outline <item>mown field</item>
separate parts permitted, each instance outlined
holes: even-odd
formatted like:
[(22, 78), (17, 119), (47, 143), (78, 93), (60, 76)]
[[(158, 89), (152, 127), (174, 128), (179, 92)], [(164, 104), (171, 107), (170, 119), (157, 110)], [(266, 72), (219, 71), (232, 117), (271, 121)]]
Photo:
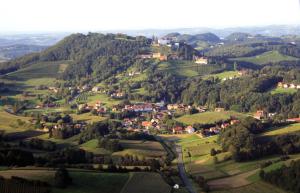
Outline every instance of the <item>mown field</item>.
[(7, 74), (7, 77), (10, 78), (17, 80), (24, 80), (42, 78), (56, 78), (59, 74), (63, 72), (70, 62), (71, 61), (60, 61), (56, 62), (43, 62), (34, 64), (30, 66), (14, 72)]
[[(102, 173), (90, 171), (72, 170), (69, 173), (73, 180), (73, 184), (64, 189), (59, 189), (55, 188), (51, 191), (54, 193), (117, 193), (170, 193), (172, 188), (170, 187), (158, 173), (142, 172), (134, 173)], [(47, 182), (52, 185), (54, 184), (54, 178), (55, 172), (54, 170), (40, 169), (31, 169), (23, 169), (1, 170), (0, 175), (6, 178), (10, 178), (12, 176), (16, 176), (28, 179), (35, 180), (39, 180)], [(182, 190), (175, 191), (176, 193), (187, 192), (181, 189)]]
[[(99, 190), (101, 190), (101, 193), (120, 193), (123, 187), (129, 178), (129, 174), (125, 173), (120, 174), (118, 173), (105, 173), (89, 172), (73, 171), (69, 173), (73, 180), (73, 184), (65, 189), (53, 189), (52, 193), (99, 193)], [(40, 180), (53, 184), (54, 180), (54, 176), (55, 172), (46, 170), (5, 170), (0, 172), (0, 176), (8, 178), (12, 176), (16, 176), (28, 179)]]
[(218, 78), (221, 80), (223, 80), (225, 78), (227, 79), (231, 77), (234, 78), (242, 76), (237, 72), (239, 71), (226, 71), (221, 73), (215, 74), (211, 74), (204, 77), (206, 79), (211, 77)]
[(85, 150), (86, 151), (91, 152), (97, 155), (98, 154), (103, 155), (107, 154), (111, 154), (111, 152), (102, 148), (98, 148), (98, 140), (96, 139), (94, 139), (89, 141), (85, 143), (84, 142), (81, 146), (80, 144), (80, 148)]
[(85, 113), (81, 114), (70, 114), (70, 116), (74, 119), (72, 120), (79, 121), (85, 121), (89, 123), (92, 123), (102, 121), (108, 118), (106, 117), (97, 116), (90, 114), (92, 113)]
[(230, 119), (230, 117), (237, 117), (235, 118), (245, 117), (246, 115), (240, 113), (228, 111), (224, 112), (209, 112), (201, 113), (190, 115), (185, 115), (176, 119), (178, 121), (188, 125), (192, 125), (196, 123), (205, 124), (211, 124), (219, 121), (226, 120)]
[(299, 131), (300, 131), (300, 123), (295, 123), (297, 124), (293, 124), (283, 127), (279, 128), (275, 128), (269, 131), (262, 134), (262, 136), (274, 136), (284, 134), (293, 133)]
[(242, 61), (249, 62), (255, 64), (261, 65), (270, 63), (274, 63), (284, 61), (295, 61), (300, 59), (294, 57), (288, 56), (282, 54), (277, 51), (270, 51), (259, 55), (251, 57), (244, 57), (231, 59), (231, 60), (236, 61)]
[(293, 94), (297, 92), (297, 89), (287, 88), (276, 88), (272, 90), (271, 93), (272, 95), (279, 94)]
[(140, 159), (147, 158), (155, 158), (166, 157), (167, 154), (165, 150), (162, 145), (158, 142), (154, 141), (132, 140), (120, 140), (120, 143), (124, 150), (118, 152), (114, 152), (111, 156), (116, 157), (128, 155), (136, 156)]
[(213, 193), (286, 193), (286, 192), (282, 190), (267, 183), (263, 182), (260, 181), (252, 184), (237, 188), (227, 190), (215, 191), (210, 191)]
[[(4, 130), (6, 133), (23, 131), (29, 129), (27, 128), (30, 127), (29, 121), (30, 119), (31, 118), (19, 116), (13, 115), (4, 111), (1, 107), (0, 109), (0, 130)], [(19, 119), (22, 123), (20, 125), (18, 122)]]
[(221, 70), (223, 68), (219, 65), (199, 65), (192, 61), (172, 61), (168, 62), (164, 62), (159, 64), (158, 67), (159, 70), (164, 71), (170, 72), (170, 73), (185, 77), (190, 77), (206, 75), (211, 73), (217, 70)]
[(167, 184), (164, 181), (161, 176), (157, 173), (146, 173), (140, 172), (142, 173), (130, 173), (129, 181), (126, 184), (123, 188), (121, 192), (122, 193), (170, 193), (171, 191), (171, 187)]

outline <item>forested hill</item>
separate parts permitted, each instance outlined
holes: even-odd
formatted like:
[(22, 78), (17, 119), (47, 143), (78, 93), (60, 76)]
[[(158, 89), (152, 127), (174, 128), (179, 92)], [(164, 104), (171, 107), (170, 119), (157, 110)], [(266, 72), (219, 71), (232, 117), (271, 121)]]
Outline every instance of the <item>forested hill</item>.
[[(67, 37), (54, 46), (51, 47), (40, 53), (31, 54), (5, 63), (0, 64), (0, 74), (8, 73), (31, 65), (39, 62), (48, 61), (53, 61), (70, 60), (73, 65), (70, 65), (65, 71), (64, 78), (76, 78), (75, 76), (79, 77), (84, 75), (94, 73), (99, 75), (99, 77), (103, 77), (107, 74), (124, 67), (132, 62), (131, 60), (140, 52), (149, 48), (151, 42), (146, 37), (131, 37), (119, 34), (120, 35), (107, 34), (107, 35), (95, 33), (90, 33), (86, 35), (82, 34), (74, 34)], [(117, 65), (122, 64), (123, 66)]]

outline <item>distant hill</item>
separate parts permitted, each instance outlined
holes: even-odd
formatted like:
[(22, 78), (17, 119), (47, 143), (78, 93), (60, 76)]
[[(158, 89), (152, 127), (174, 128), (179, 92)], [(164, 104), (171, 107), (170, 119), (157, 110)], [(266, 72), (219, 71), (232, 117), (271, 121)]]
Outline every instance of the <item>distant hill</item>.
[(53, 64), (50, 62), (61, 61), (69, 61), (73, 63), (65, 69), (64, 78), (70, 79), (68, 78), (82, 77), (92, 73), (99, 78), (102, 79), (110, 76), (118, 71), (121, 71), (127, 68), (134, 63), (137, 55), (144, 50), (149, 48), (151, 41), (144, 37), (130, 37), (122, 34), (117, 35), (109, 34), (107, 35), (95, 33), (90, 33), (86, 35), (82, 34), (74, 34), (65, 38), (54, 46), (48, 48), (40, 53), (33, 53), (11, 61), (2, 63), (0, 65), (0, 72), (3, 74), (32, 66), (32, 65), (43, 62), (49, 62), (48, 65)]
[(206, 33), (193, 35), (187, 34), (174, 33), (170, 33), (163, 37), (168, 38), (173, 38), (180, 42), (185, 42), (188, 44), (193, 46), (194, 47), (200, 49), (198, 50), (204, 49), (221, 42), (221, 39), (216, 35), (212, 33)]
[(18, 57), (24, 56), (24, 55), (36, 52), (39, 52), (44, 50), (48, 47), (45, 46), (33, 45), (12, 45), (10, 46), (6, 46), (0, 47), (0, 57), (7, 60), (12, 59), (14, 59)]

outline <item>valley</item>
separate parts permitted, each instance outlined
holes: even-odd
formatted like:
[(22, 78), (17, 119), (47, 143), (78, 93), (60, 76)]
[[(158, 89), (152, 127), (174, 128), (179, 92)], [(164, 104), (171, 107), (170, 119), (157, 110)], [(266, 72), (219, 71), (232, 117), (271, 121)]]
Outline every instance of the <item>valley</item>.
[[(300, 98), (298, 84), (300, 84), (299, 49), (300, 38), (292, 39), (297, 45), (291, 45), (291, 40), (284, 37), (273, 38), (265, 36), (241, 39), (248, 36), (244, 34), (234, 34), (224, 39), (218, 38), (215, 34), (183, 35), (175, 33), (160, 37), (149, 38), (141, 36), (134, 37), (123, 34), (111, 34), (90, 33), (71, 35), (44, 50), (0, 63), (0, 175), (9, 184), (21, 179), (22, 183), (18, 188), (34, 188), (40, 192), (66, 193), (73, 192), (93, 193), (98, 192), (125, 193), (146, 192), (178, 193), (211, 192), (215, 193), (240, 192), (279, 192), (286, 193), (294, 188), (287, 183), (278, 187), (270, 180), (274, 170), (278, 172), (285, 167), (296, 167), (300, 156), (300, 139), (299, 132)], [(57, 175), (66, 175), (72, 179), (72, 183), (57, 184)], [(284, 83), (289, 83), (289, 87), (284, 87)]]

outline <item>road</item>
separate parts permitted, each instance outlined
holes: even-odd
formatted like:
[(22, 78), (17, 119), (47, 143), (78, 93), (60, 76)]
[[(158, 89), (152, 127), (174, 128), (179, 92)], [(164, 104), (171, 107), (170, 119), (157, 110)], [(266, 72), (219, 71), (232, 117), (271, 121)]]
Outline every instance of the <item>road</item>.
[(176, 150), (178, 157), (178, 168), (180, 176), (187, 189), (190, 193), (196, 193), (190, 180), (187, 176), (184, 165), (183, 159), (182, 148), (180, 146), (176, 146)]

